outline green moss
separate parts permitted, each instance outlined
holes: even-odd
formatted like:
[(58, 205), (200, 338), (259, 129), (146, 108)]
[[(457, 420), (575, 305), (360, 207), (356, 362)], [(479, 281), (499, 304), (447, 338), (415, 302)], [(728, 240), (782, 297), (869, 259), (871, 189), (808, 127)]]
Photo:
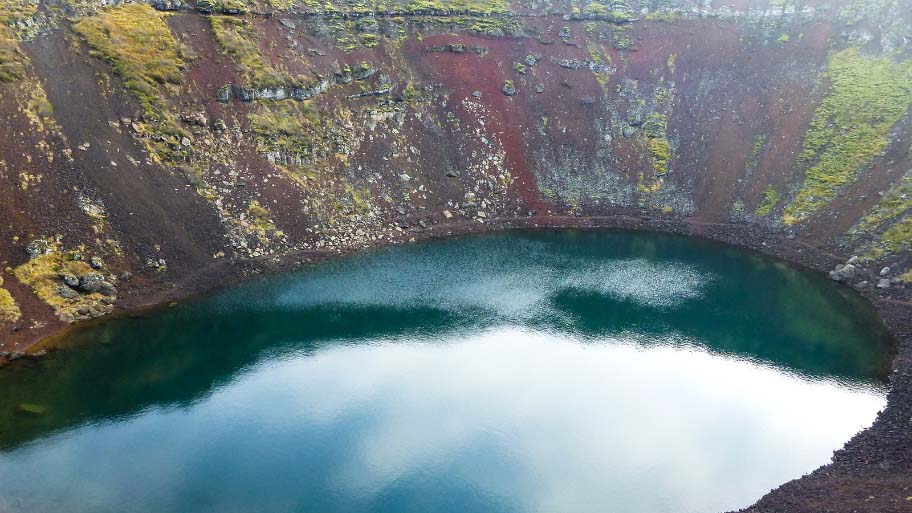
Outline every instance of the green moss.
[(219, 46), (238, 66), (244, 78), (250, 85), (258, 87), (283, 84), (288, 82), (288, 78), (274, 69), (264, 56), (259, 47), (259, 36), (251, 21), (245, 18), (222, 16), (209, 16), (215, 38)]
[(895, 253), (902, 250), (909, 249), (912, 245), (912, 217), (907, 217), (893, 225), (885, 231), (882, 237), (882, 245), (888, 252)]
[(25, 58), (20, 49), (17, 41), (5, 26), (0, 26), (0, 84), (14, 82), (23, 78), (25, 71), (24, 64)]
[(288, 101), (279, 101), (275, 102), (265, 102), (258, 106), (257, 111), (249, 114), (248, 119), (251, 128), (257, 138), (259, 149), (265, 152), (279, 150), (291, 155), (300, 156), (310, 155), (320, 123), (319, 113), (306, 102)]
[(266, 239), (270, 233), (275, 232), (275, 225), (271, 222), (271, 213), (256, 200), (254, 200), (249, 203), (245, 213), (246, 215), (248, 231), (261, 239)]
[(908, 283), (912, 283), (912, 267), (908, 270), (899, 276), (899, 277), (903, 282)]
[(411, 0), (404, 5), (404, 10), (411, 13), (430, 12), (443, 12), (467, 14), (483, 16), (497, 14), (505, 14), (509, 12), (509, 2), (506, 0)]
[(603, 17), (608, 15), (610, 9), (606, 5), (599, 2), (589, 2), (586, 6), (586, 12), (592, 16), (596, 16)]
[(2, 287), (3, 281), (2, 277), (0, 277), (0, 324), (14, 322), (20, 318), (21, 312), (13, 297), (6, 289)]
[(762, 133), (755, 136), (754, 144), (748, 157), (749, 160), (754, 161), (758, 158), (767, 140), (767, 134)]
[(768, 185), (763, 194), (763, 198), (761, 202), (754, 213), (758, 216), (765, 216), (772, 212), (772, 211), (778, 203), (780, 199), (780, 193), (773, 187)]
[(652, 138), (663, 138), (665, 135), (667, 120), (666, 116), (660, 113), (650, 113), (643, 122), (643, 130), (647, 137)]
[(653, 165), (657, 175), (662, 175), (668, 172), (667, 166), (670, 159), (670, 146), (668, 141), (663, 137), (658, 138), (649, 138), (649, 148), (653, 161)]
[(826, 96), (816, 110), (806, 135), (798, 163), (807, 169), (804, 181), (796, 196), (784, 211), (783, 221), (790, 225), (803, 221), (834, 199), (840, 188), (855, 181), (857, 175), (877, 157), (882, 155), (887, 145), (889, 131), (900, 118), (912, 101), (912, 61), (895, 62), (889, 58), (864, 56), (853, 48), (834, 53), (830, 58), (828, 70), (825, 76), (830, 85)]
[(789, 34), (783, 33), (778, 37), (777, 42), (784, 45), (790, 41), (790, 38)]
[(99, 55), (111, 64), (115, 72), (123, 79), (126, 86), (140, 101), (147, 116), (153, 119), (158, 119), (164, 103), (161, 91), (163, 85), (180, 83), (185, 63), (181, 56), (180, 50), (161, 14), (146, 4), (130, 4), (106, 10), (95, 16), (84, 18), (75, 24), (74, 28)]
[(68, 315), (72, 320), (80, 307), (95, 304), (104, 297), (100, 293), (82, 294), (73, 299), (66, 299), (57, 292), (62, 285), (60, 277), (63, 273), (80, 277), (94, 270), (83, 260), (73, 260), (69, 255), (52, 249), (50, 253), (34, 258), (14, 269), (14, 274), (19, 281), (31, 288), (37, 296), (54, 309), (55, 313), (62, 318)]
[(893, 219), (903, 214), (912, 209), (912, 173), (907, 173), (898, 184), (886, 192), (881, 200), (867, 213), (860, 220), (856, 228), (859, 231), (868, 231), (875, 228), (885, 221)]
[(678, 19), (678, 15), (675, 11), (667, 10), (657, 10), (649, 12), (645, 15), (645, 19), (651, 21), (659, 21), (669, 23), (676, 21)]
[(667, 59), (666, 63), (668, 68), (671, 73), (675, 72), (676, 61), (678, 54), (676, 53), (670, 53)]

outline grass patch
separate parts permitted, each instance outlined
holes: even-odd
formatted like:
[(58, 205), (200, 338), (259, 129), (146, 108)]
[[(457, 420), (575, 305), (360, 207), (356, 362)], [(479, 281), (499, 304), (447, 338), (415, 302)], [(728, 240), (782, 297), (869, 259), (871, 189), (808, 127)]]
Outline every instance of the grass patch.
[(882, 155), (888, 143), (888, 134), (912, 101), (912, 61), (895, 62), (889, 58), (863, 56), (854, 47), (834, 54), (830, 57), (828, 70), (825, 76), (830, 82), (828, 93), (816, 110), (805, 138), (802, 151), (798, 158), (798, 164), (807, 167), (804, 182), (795, 197), (783, 212), (783, 221), (790, 225), (801, 222), (833, 200), (841, 187), (854, 182), (858, 174), (877, 157)]
[(912, 247), (912, 217), (907, 217), (893, 225), (884, 232), (882, 238), (882, 246), (889, 252), (894, 253)]
[(0, 324), (9, 323), (14, 322), (20, 318), (21, 312), (13, 297), (6, 289), (2, 287), (3, 281), (2, 277), (0, 277)]
[(259, 47), (259, 36), (254, 26), (248, 19), (242, 18), (222, 16), (211, 16), (209, 19), (217, 42), (220, 47), (238, 66), (248, 84), (259, 87), (265, 86), (282, 85), (288, 82), (287, 77), (275, 70), (271, 64), (265, 58)]
[(279, 150), (291, 155), (306, 157), (312, 153), (312, 146), (317, 138), (315, 133), (320, 125), (320, 117), (318, 112), (305, 102), (289, 101), (263, 103), (257, 111), (248, 115), (250, 127), (257, 137), (261, 151), (272, 151)]
[(53, 308), (58, 317), (68, 316), (74, 316), (81, 306), (101, 300), (104, 296), (98, 293), (80, 295), (75, 299), (66, 299), (57, 292), (63, 286), (60, 276), (66, 274), (80, 276), (93, 271), (89, 264), (81, 260), (74, 260), (68, 255), (55, 250), (47, 254), (43, 254), (15, 268), (14, 274), (19, 281), (32, 288), (36, 295)]
[(765, 216), (771, 213), (780, 200), (780, 194), (774, 187), (768, 186), (763, 193), (763, 197), (755, 212), (756, 216)]
[(667, 166), (670, 159), (670, 146), (668, 140), (662, 136), (658, 138), (649, 138), (649, 148), (654, 168), (657, 175), (662, 175), (668, 172)]
[(857, 226), (857, 231), (867, 231), (875, 228), (883, 222), (897, 217), (912, 209), (912, 173), (907, 173), (898, 184), (885, 193), (883, 199), (874, 206), (859, 222)]
[(6, 26), (0, 26), (0, 84), (14, 82), (19, 80), (24, 77), (25, 71), (24, 62), (25, 58), (20, 49), (17, 41)]
[(912, 268), (911, 268), (901, 275), (899, 277), (903, 282), (908, 283), (912, 283)]
[(180, 84), (182, 77), (182, 70), (185, 66), (180, 50), (161, 14), (146, 4), (131, 4), (105, 10), (95, 16), (85, 18), (75, 23), (74, 28), (93, 49), (94, 53), (111, 64), (115, 73), (123, 79), (128, 90), (132, 92), (140, 102), (147, 117), (160, 120), (164, 104), (161, 91), (163, 85)]
[(271, 220), (271, 213), (256, 200), (252, 200), (249, 204), (245, 213), (251, 232), (255, 234), (262, 239), (266, 239), (269, 233), (275, 231), (275, 227)]

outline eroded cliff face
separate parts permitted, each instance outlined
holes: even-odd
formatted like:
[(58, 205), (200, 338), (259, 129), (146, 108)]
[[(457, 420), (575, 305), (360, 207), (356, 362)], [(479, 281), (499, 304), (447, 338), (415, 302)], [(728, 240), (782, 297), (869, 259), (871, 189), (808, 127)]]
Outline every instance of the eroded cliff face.
[(429, 230), (489, 223), (499, 219), (557, 216), (614, 216), (751, 225), (854, 260), (833, 277), (896, 296), (908, 295), (905, 283), (912, 280), (912, 7), (907, 0), (765, 1), (618, 0), (613, 2), (471, 0), (363, 2), (306, 0), (157, 2), (6, 0), (0, 12), (0, 255), (0, 351), (11, 352), (72, 322), (141, 303), (206, 274), (209, 283), (235, 281), (232, 263), (253, 257), (262, 262), (314, 251), (340, 251), (407, 239)]

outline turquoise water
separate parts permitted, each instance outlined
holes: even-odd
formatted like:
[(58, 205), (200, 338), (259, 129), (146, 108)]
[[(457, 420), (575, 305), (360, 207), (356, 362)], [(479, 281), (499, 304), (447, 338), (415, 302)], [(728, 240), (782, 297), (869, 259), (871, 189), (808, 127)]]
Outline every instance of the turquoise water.
[(822, 277), (761, 256), (709, 242), (646, 232), (507, 232), (377, 250), (316, 265), (295, 274), (250, 283), (141, 317), (113, 320), (75, 333), (64, 349), (39, 362), (25, 362), (0, 371), (0, 512), (556, 512), (715, 512), (747, 506), (775, 486), (824, 464), (838, 447), (873, 420), (885, 399), (891, 344), (868, 304)]

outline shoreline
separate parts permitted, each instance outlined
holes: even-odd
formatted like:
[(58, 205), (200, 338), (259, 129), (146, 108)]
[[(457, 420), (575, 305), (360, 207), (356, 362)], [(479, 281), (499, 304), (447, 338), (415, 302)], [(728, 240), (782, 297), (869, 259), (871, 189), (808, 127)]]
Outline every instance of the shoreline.
[[(173, 303), (213, 293), (263, 275), (294, 271), (310, 264), (351, 253), (415, 241), (518, 229), (603, 229), (648, 231), (699, 238), (759, 252), (811, 271), (826, 273), (849, 256), (831, 254), (822, 249), (765, 229), (740, 224), (707, 222), (696, 219), (653, 219), (632, 216), (615, 215), (611, 216), (544, 216), (493, 219), (482, 224), (474, 221), (435, 225), (419, 231), (391, 232), (389, 236), (358, 248), (314, 250), (253, 259), (234, 259), (215, 262), (178, 281), (161, 285), (146, 295), (131, 291), (114, 313), (91, 320), (58, 327), (48, 334), (36, 333), (34, 339), (19, 343), (17, 358), (36, 358), (51, 350), (60, 349), (71, 331), (125, 316), (143, 315), (164, 308)], [(884, 513), (912, 510), (912, 307), (907, 289), (900, 299), (891, 298), (876, 288), (857, 292), (872, 305), (895, 342), (887, 405), (870, 427), (858, 433), (834, 454), (832, 461), (809, 474), (781, 485), (741, 512), (766, 512), (809, 513), (865, 511)], [(228, 270), (238, 278), (229, 282), (223, 278)], [(0, 372), (6, 362), (0, 357)]]

